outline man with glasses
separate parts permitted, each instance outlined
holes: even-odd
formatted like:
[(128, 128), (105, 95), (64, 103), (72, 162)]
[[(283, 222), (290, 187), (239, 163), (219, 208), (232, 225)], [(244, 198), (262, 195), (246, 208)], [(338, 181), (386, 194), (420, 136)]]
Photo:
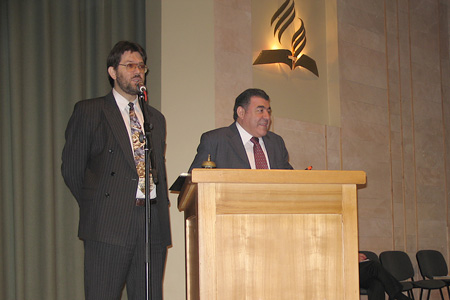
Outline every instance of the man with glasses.
[[(125, 284), (129, 299), (146, 299), (146, 267), (145, 206), (150, 205), (151, 226), (149, 239), (151, 254), (149, 266), (151, 299), (162, 299), (162, 282), (167, 248), (171, 243), (165, 163), (165, 141), (166, 133), (165, 118), (159, 111), (147, 104), (141, 107), (138, 98), (139, 90), (144, 84), (147, 70), (145, 50), (136, 43), (121, 40), (112, 49), (107, 59), (107, 69), (112, 89), (110, 93), (103, 97), (81, 101), (76, 104), (66, 130), (66, 141), (62, 155), (62, 174), (67, 185), (77, 201), (80, 208), (79, 237), (84, 242), (85, 256), (85, 299), (105, 300), (120, 299)], [(152, 154), (153, 177), (149, 180), (151, 187), (147, 189), (141, 187), (146, 177), (141, 174), (145, 144), (142, 139), (145, 119), (150, 123)], [(145, 191), (150, 191), (146, 202)]]

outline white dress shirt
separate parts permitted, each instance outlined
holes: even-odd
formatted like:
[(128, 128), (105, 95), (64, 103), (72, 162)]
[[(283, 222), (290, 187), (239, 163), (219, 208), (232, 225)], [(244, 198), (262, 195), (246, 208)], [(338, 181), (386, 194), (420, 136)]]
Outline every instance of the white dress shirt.
[[(251, 167), (251, 169), (256, 169), (254, 154), (253, 149), (254, 144), (251, 141), (252, 135), (247, 132), (237, 121), (236, 124), (238, 130), (245, 149), (247, 154), (248, 159)], [(259, 141), (262, 149), (266, 158), (268, 169), (270, 169), (270, 164), (267, 153), (264, 143), (263, 139), (259, 136)]]

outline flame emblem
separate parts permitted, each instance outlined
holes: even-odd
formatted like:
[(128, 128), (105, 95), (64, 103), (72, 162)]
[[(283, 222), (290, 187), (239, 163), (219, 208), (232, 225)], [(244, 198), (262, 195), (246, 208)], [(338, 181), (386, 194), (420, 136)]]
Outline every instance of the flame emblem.
[[(302, 53), (302, 52), (306, 45), (306, 31), (304, 23), (302, 19), (298, 18), (300, 21), (300, 26), (298, 30), (296, 30), (291, 39), (291, 49), (263, 50), (261, 52), (253, 64), (254, 65), (278, 63), (283, 63), (289, 66), (293, 70), (297, 67), (303, 67), (319, 77), (317, 66), (315, 61), (310, 57)], [(296, 17), (295, 4), (293, 0), (286, 0), (273, 15), (271, 21), (271, 26), (274, 26), (274, 36), (277, 36), (280, 45), (282, 37), (288, 27), (292, 25)]]

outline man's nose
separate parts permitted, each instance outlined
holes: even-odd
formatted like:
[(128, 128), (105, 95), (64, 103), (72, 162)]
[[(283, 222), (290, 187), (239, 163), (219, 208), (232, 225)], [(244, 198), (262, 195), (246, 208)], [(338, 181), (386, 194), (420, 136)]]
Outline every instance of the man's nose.
[(133, 74), (136, 75), (137, 74), (141, 74), (141, 72), (138, 67), (137, 65), (133, 70)]

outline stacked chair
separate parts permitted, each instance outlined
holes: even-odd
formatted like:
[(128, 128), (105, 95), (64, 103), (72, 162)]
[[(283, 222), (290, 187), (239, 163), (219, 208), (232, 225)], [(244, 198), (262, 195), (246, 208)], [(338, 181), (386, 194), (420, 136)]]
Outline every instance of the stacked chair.
[(414, 298), (412, 291), (413, 288), (420, 288), (420, 299), (422, 299), (423, 290), (428, 290), (428, 295), (427, 299), (429, 299), (432, 290), (439, 290), (440, 294), (442, 300), (444, 300), (442, 289), (446, 285), (443, 281), (430, 278), (431, 279), (427, 279), (416, 281), (414, 281), (414, 269), (411, 261), (407, 253), (400, 251), (385, 251), (379, 254), (380, 261), (384, 268), (388, 271), (398, 280), (402, 283), (403, 287), (403, 291), (407, 291), (409, 297)]
[(450, 300), (450, 288), (449, 290), (450, 282), (450, 276), (449, 276), (447, 264), (444, 257), (441, 252), (434, 250), (421, 250), (417, 252), (416, 257), (423, 280), (439, 280), (443, 282), (446, 286), (449, 298)]

